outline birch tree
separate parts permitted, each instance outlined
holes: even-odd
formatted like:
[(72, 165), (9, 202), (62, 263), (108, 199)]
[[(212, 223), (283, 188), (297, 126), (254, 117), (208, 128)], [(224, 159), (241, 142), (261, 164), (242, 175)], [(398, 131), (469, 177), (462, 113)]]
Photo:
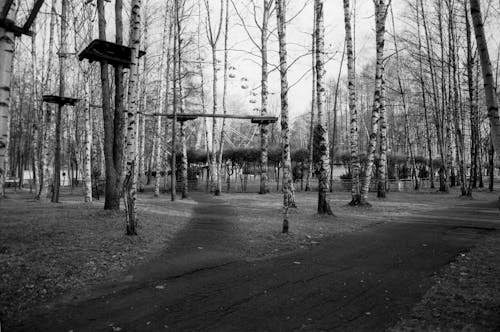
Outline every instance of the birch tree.
[[(166, 52), (170, 45), (167, 45), (169, 25), (167, 21), (168, 17), (168, 1), (165, 6), (165, 11), (163, 25), (162, 41), (160, 61), (158, 70), (159, 72), (159, 92), (157, 95), (159, 99), (158, 110), (160, 114), (165, 114), (164, 105), (164, 99), (165, 81), (169, 78), (164, 76), (164, 68)], [(160, 193), (160, 184), (162, 167), (161, 163), (162, 155), (161, 140), (162, 142), (162, 116), (156, 116), (156, 130), (154, 138), (155, 154), (155, 164), (156, 168), (154, 192), (154, 197), (159, 197)]]
[(359, 180), (360, 168), (360, 163), (358, 153), (358, 123), (357, 125), (358, 115), (356, 105), (356, 88), (354, 58), (354, 49), (351, 24), (350, 0), (344, 0), (344, 11), (345, 33), (345, 41), (347, 53), (348, 81), (349, 102), (350, 118), (350, 136), (351, 174), (351, 200), (350, 205), (355, 206), (359, 204), (361, 199), (360, 192), (360, 184)]
[[(84, 66), (83, 70), (84, 90), (84, 96), (83, 100), (84, 106), (83, 113), (84, 111), (84, 139), (83, 146), (84, 150), (83, 155), (83, 164), (82, 173), (84, 185), (84, 201), (88, 203), (92, 202), (92, 143), (93, 139), (92, 120), (92, 107), (91, 109), (92, 99), (91, 68), (89, 64), (80, 63), (80, 66)], [(89, 43), (91, 39), (93, 30), (92, 27), (93, 23), (89, 20), (92, 14), (91, 9), (86, 9), (85, 12), (88, 23), (87, 33), (84, 39)], [(76, 42), (75, 47), (76, 49)]]
[(451, 143), (450, 114), (447, 103), (446, 78), (444, 31), (443, 24), (442, 5), (442, 1), (438, 1), (438, 26), (440, 42), (440, 46), (441, 88), (441, 108), (440, 113), (438, 116), (439, 120), (440, 134), (442, 137), (442, 153), (443, 157), (442, 166), (440, 170), (440, 191), (449, 192), (449, 182), (451, 177), (452, 159)]
[[(113, 126), (113, 137), (114, 135), (113, 149), (114, 167), (116, 172), (117, 188), (118, 194), (120, 195), (119, 190), (124, 178), (124, 173), (126, 169), (126, 165), (124, 162), (124, 153), (126, 141), (125, 130), (127, 111), (125, 108), (125, 84), (124, 69), (122, 65), (118, 64), (113, 66), (114, 68), (114, 103)], [(116, 0), (114, 9), (115, 13), (115, 43), (122, 46), (124, 42), (123, 33), (124, 29), (123, 24), (123, 0)], [(119, 196), (117, 198), (119, 205)]]
[(460, 87), (458, 75), (458, 63), (460, 62), (457, 42), (455, 12), (455, 6), (454, 2), (448, 2), (449, 32), (450, 56), (450, 60), (449, 62), (451, 67), (450, 74), (450, 89), (453, 88), (453, 94), (450, 90), (450, 95), (452, 112), (451, 116), (453, 120), (454, 134), (455, 140), (456, 160), (458, 167), (458, 179), (460, 183), (461, 193), (462, 197), (467, 195), (466, 187), (465, 164), (465, 147), (464, 136), (462, 130), (463, 119), (462, 118), (462, 109), (460, 91), (459, 93)]
[(290, 208), (295, 206), (294, 189), (292, 175), (291, 156), (290, 149), (288, 97), (287, 60), (286, 27), (286, 0), (276, 0), (276, 9), (279, 44), (280, 70), (280, 74), (281, 88), (280, 92), (281, 102), (281, 118), (282, 156), (283, 174), (282, 181), (283, 203), (284, 215), (282, 229), (282, 233), (287, 233), (289, 229), (288, 212)]
[(325, 88), (324, 47), (324, 25), (323, 0), (315, 0), (315, 14), (316, 56), (316, 67), (317, 83), (316, 87), (317, 97), (317, 121), (315, 133), (318, 150), (319, 160), (317, 165), (319, 186), (318, 193), (318, 213), (332, 215), (332, 211), (326, 197), (328, 187), (329, 155), (328, 132), (326, 128), (326, 124), (324, 118)]
[(174, 27), (174, 32), (173, 51), (174, 55), (173, 68), (172, 90), (173, 100), (172, 106), (173, 110), (172, 129), (172, 134), (171, 144), (172, 148), (171, 155), (171, 201), (175, 201), (176, 197), (176, 170), (176, 138), (177, 114), (179, 106), (178, 85), (178, 80), (177, 80), (180, 61), (179, 58), (179, 53), (177, 50), (178, 44), (177, 39), (180, 38), (180, 32), (178, 29), (177, 19), (179, 14), (179, 0), (174, 0), (174, 15), (175, 20)]
[[(177, 77), (174, 77), (174, 80), (177, 80), (179, 101), (177, 105), (179, 106), (178, 113), (184, 113), (185, 105), (185, 100), (183, 92), (182, 77), (183, 76), (182, 69), (182, 64), (183, 60), (182, 55), (182, 41), (181, 34), (182, 30), (181, 25), (181, 19), (179, 9), (178, 7), (175, 16), (175, 23), (177, 27), (178, 34), (178, 38), (176, 39), (177, 45), (177, 57), (178, 65)], [(179, 133), (181, 146), (181, 198), (183, 199), (187, 198), (188, 192), (188, 161), (187, 156), (186, 127), (185, 120), (180, 123)], [(182, 8), (184, 9), (184, 5)]]
[[(268, 112), (268, 59), (267, 42), (269, 38), (269, 20), (272, 14), (273, 2), (272, 0), (263, 0), (263, 4), (262, 23), (260, 27), (261, 33), (261, 46), (260, 44), (261, 57), (261, 116), (266, 116)], [(269, 136), (267, 124), (261, 124), (261, 151), (260, 160), (261, 166), (260, 189), (259, 194), (265, 194), (269, 192), (268, 183), (268, 144)]]
[(386, 79), (382, 78), (379, 110), (380, 108), (380, 141), (378, 173), (377, 198), (385, 198), (386, 196), (387, 176), (386, 172), (387, 168), (387, 127), (386, 104), (386, 93), (385, 80)]
[(385, 24), (388, 6), (384, 0), (374, 0), (375, 9), (376, 31), (376, 56), (375, 83), (374, 99), (372, 108), (370, 137), (368, 146), (367, 157), (367, 165), (365, 169), (361, 190), (361, 196), (360, 205), (370, 205), (367, 201), (370, 185), (374, 160), (379, 124), (381, 98), (382, 94), (382, 84), (384, 73), (384, 64)]
[[(225, 0), (225, 20), (224, 37), (224, 58), (223, 81), (223, 95), (222, 100), (223, 114), (227, 114), (227, 105), (228, 83), (228, 49), (229, 27), (229, 0)], [(225, 134), (226, 119), (222, 118), (222, 124), (220, 134), (219, 147), (217, 165), (217, 172), (219, 175), (217, 178), (217, 183), (216, 194), (220, 195), (222, 188), (222, 173), (223, 151), (224, 146)]]
[(84, 101), (85, 105), (84, 112), (84, 121), (85, 125), (84, 138), (84, 161), (83, 170), (84, 192), (84, 202), (92, 202), (92, 169), (91, 165), (92, 143), (92, 134), (93, 136), (91, 118), (92, 120), (91, 97), (91, 88), (89, 70), (84, 74), (85, 78), (85, 94)]
[(478, 129), (479, 117), (475, 95), (474, 72), (474, 59), (472, 47), (472, 34), (470, 20), (469, 16), (468, 1), (464, 0), (464, 12), (466, 29), (467, 51), (467, 77), (468, 95), (470, 119), (470, 135), (471, 139), (470, 152), (470, 163), (471, 163), (469, 180), (466, 195), (472, 198), (472, 191), (475, 180), (475, 175), (477, 174), (478, 156)]
[(138, 105), (138, 91), (137, 87), (138, 81), (139, 53), (141, 22), (141, 0), (132, 0), (131, 6), (130, 25), (130, 32), (129, 45), (131, 49), (131, 61), (129, 73), (128, 92), (127, 126), (126, 147), (126, 174), (123, 187), (124, 189), (124, 201), (126, 217), (126, 235), (137, 235), (137, 229), (136, 207), (135, 203), (136, 199), (136, 190), (137, 183), (135, 182), (136, 152), (137, 137), (136, 136), (136, 121)]
[[(7, 166), (6, 160), (9, 135), (9, 111), (11, 99), (10, 89), (12, 72), (12, 65), (14, 54), (15, 37), (13, 33), (0, 26), (0, 190), (0, 198), (3, 198)], [(8, 19), (13, 19), (12, 14), (16, 4), (14, 1), (9, 14)], [(0, 0), (0, 9), (3, 9), (8, 1), (6, 0)]]
[[(67, 55), (67, 17), (68, 5), (67, 0), (61, 0), (61, 22), (59, 56), (59, 96), (64, 98), (66, 89), (66, 77), (65, 58)], [(55, 141), (54, 164), (54, 173), (52, 189), (52, 196), (51, 201), (55, 203), (59, 202), (59, 198), (61, 170), (61, 119), (64, 106), (63, 104), (58, 104), (55, 122)]]
[[(148, 60), (149, 56), (148, 52), (149, 48), (149, 27), (150, 23), (148, 2), (143, 6), (144, 10), (143, 31), (143, 40), (142, 38), (144, 52), (147, 53), (143, 56), (140, 85), (140, 96), (139, 113), (137, 118), (138, 130), (138, 160), (137, 164), (138, 190), (143, 192), (144, 186), (145, 162), (146, 125), (146, 118), (145, 113), (147, 110), (147, 88), (149, 80), (148, 79)], [(166, 88), (166, 94), (168, 97), (168, 85)], [(170, 27), (168, 31), (172, 31)], [(170, 39), (168, 46), (170, 47)], [(168, 66), (166, 71), (168, 72)], [(167, 75), (167, 81), (168, 79), (168, 74)], [(171, 34), (170, 32), (169, 39)]]
[[(49, 192), (51, 170), (50, 166), (52, 154), (51, 142), (54, 135), (54, 128), (52, 118), (53, 115), (51, 107), (43, 102), (42, 107), (43, 118), (42, 123), (42, 140), (40, 170), (41, 178), (38, 198), (42, 201), (47, 201)], [(48, 59), (44, 81), (42, 85), (42, 91), (45, 93), (52, 93), (53, 52), (54, 42), (55, 26), (57, 14), (56, 9), (56, 0), (52, 0), (50, 12), (49, 34)]]
[[(311, 99), (311, 106), (309, 128), (309, 142), (308, 146), (309, 150), (308, 162), (308, 166), (306, 178), (306, 182), (305, 191), (311, 191), (311, 181), (313, 176), (314, 166), (314, 131), (316, 104), (316, 85), (317, 81), (316, 64), (316, 35), (314, 30), (312, 34), (311, 51), (311, 66), (312, 76)], [(313, 31), (316, 26), (316, 15), (314, 15), (313, 24)]]
[[(206, 28), (206, 32), (211, 51), (211, 57), (213, 74), (212, 85), (212, 113), (213, 115), (217, 114), (218, 108), (218, 81), (217, 66), (218, 62), (217, 55), (217, 45), (221, 34), (223, 22), (223, 12), (224, 8), (223, 4), (223, 0), (220, 1), (220, 11), (218, 23), (213, 27), (212, 18), (209, 2), (208, 0), (204, 0), (207, 15)], [(220, 175), (217, 170), (216, 159), (216, 136), (217, 122), (216, 118), (213, 118), (212, 123), (212, 136), (209, 163), (211, 182), (215, 195), (219, 195), (221, 193), (217, 191), (217, 186), (218, 178)]]
[(31, 99), (32, 110), (35, 118), (35, 122), (33, 126), (33, 140), (32, 144), (33, 158), (33, 163), (32, 167), (33, 175), (33, 183), (35, 190), (35, 199), (38, 195), (38, 191), (40, 186), (40, 151), (42, 135), (40, 123), (43, 121), (43, 113), (40, 106), (41, 105), (38, 84), (38, 70), (37, 57), (38, 55), (36, 43), (37, 29), (36, 23), (35, 22), (32, 29), (33, 33), (31, 40), (31, 64), (32, 76), (31, 74), (32, 84), (31, 86), (32, 90), (32, 101)]

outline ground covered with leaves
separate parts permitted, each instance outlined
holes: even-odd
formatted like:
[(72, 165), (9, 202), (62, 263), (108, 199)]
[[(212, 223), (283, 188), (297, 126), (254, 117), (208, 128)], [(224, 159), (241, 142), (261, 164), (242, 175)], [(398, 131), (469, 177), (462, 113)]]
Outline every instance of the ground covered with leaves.
[[(385, 200), (377, 199), (375, 193), (370, 193), (369, 200), (371, 207), (349, 207), (350, 192), (336, 192), (328, 193), (328, 199), (334, 215), (330, 216), (317, 214), (317, 192), (296, 192), (295, 196), (297, 205), (297, 209), (290, 209), (288, 218), (290, 226), (289, 234), (284, 237), (281, 233), (281, 228), (284, 216), (282, 206), (283, 198), (282, 194), (276, 193), (261, 195), (254, 193), (232, 193), (216, 198), (228, 203), (236, 209), (239, 221), (238, 226), (240, 234), (244, 234), (248, 241), (246, 249), (246, 256), (255, 258), (319, 244), (323, 239), (338, 236), (389, 221), (402, 221), (405, 216), (418, 215), (423, 212), (449, 208), (461, 205), (469, 198), (458, 198), (458, 192), (447, 194), (438, 193), (434, 190), (423, 190), (419, 192), (390, 192)], [(488, 202), (496, 199), (496, 195), (485, 191), (474, 193), (474, 200)]]
[[(291, 249), (298, 246), (303, 247), (320, 243), (326, 237), (337, 236), (382, 222), (404, 220), (405, 216), (418, 215), (424, 212), (452, 208), (468, 202), (493, 202), (498, 199), (498, 193), (485, 191), (474, 192), (474, 198), (463, 198), (455, 191), (449, 194), (428, 191), (405, 193), (389, 193), (386, 200), (377, 200), (373, 194), (369, 199), (374, 205), (370, 208), (354, 208), (347, 206), (349, 194), (340, 192), (329, 194), (329, 200), (335, 217), (318, 216), (316, 212), (317, 194), (298, 192), (296, 196), (299, 208), (291, 211), (289, 218), (291, 225), (289, 237), (278, 236), (278, 232), (283, 216), (276, 212), (281, 208), (280, 194), (271, 194), (277, 198), (272, 199), (268, 196), (235, 194), (220, 199), (227, 200), (236, 207), (239, 214), (240, 226), (253, 239), (253, 247), (274, 251)], [(495, 232), (480, 243), (469, 252), (463, 253), (433, 277), (433, 287), (427, 291), (421, 302), (412, 311), (411, 316), (399, 322), (391, 331), (496, 331), (500, 330), (500, 234)], [(262, 236), (269, 238), (263, 241)], [(281, 242), (281, 247), (276, 246)]]
[[(157, 256), (188, 224), (198, 203), (191, 199), (171, 202), (168, 194), (155, 199), (151, 192), (141, 193), (138, 200), (139, 236), (130, 238), (123, 233), (125, 229), (123, 212), (103, 211), (103, 201), (85, 204), (78, 189), (73, 194), (69, 190), (62, 193), (62, 203), (56, 204), (35, 202), (27, 191), (8, 191), (8, 198), (0, 202), (0, 319), (5, 327), (29, 317), (30, 312), (61, 297), (83, 292), (93, 286), (122, 278), (128, 269)], [(284, 236), (280, 230), (283, 218), (281, 194), (260, 195), (253, 193), (233, 193), (214, 198), (234, 208), (237, 215), (237, 233), (245, 242), (238, 249), (242, 258), (249, 260), (260, 259), (319, 244), (329, 238), (388, 221), (397, 221), (409, 215), (464, 204), (457, 194), (443, 194), (428, 191), (415, 193), (390, 193), (386, 200), (369, 199), (375, 204), (370, 208), (354, 208), (347, 206), (350, 196), (348, 192), (329, 193), (328, 198), (335, 216), (318, 216), (316, 212), (317, 192), (296, 192), (297, 208), (289, 212), (290, 233)], [(455, 325), (455, 317), (466, 317), (481, 322), (481, 315), (475, 311), (462, 313), (472, 303), (482, 310), (498, 310), (500, 263), (500, 239), (491, 238), (447, 267), (437, 276), (435, 285), (415, 310), (413, 318), (401, 322), (395, 329), (410, 329), (414, 327), (437, 327), (451, 319), (450, 326), (464, 327), (466, 323)], [(496, 199), (495, 193), (477, 192), (474, 199), (487, 202)]]
[(81, 197), (64, 191), (61, 203), (56, 204), (35, 202), (29, 193), (21, 191), (16, 193), (8, 191), (8, 199), (0, 201), (0, 286), (0, 319), (5, 327), (10, 323), (24, 319), (33, 308), (68, 292), (81, 292), (97, 283), (111, 281), (128, 268), (144, 261), (159, 252), (178, 231), (189, 221), (191, 206), (197, 203), (190, 200), (173, 202), (165, 198), (155, 200), (151, 197), (141, 197), (138, 203), (139, 221), (139, 237), (126, 237), (123, 212), (104, 211), (102, 200), (88, 205), (83, 203)]
[(391, 331), (500, 331), (500, 283), (499, 279), (500, 273), (500, 236), (496, 234), (489, 237), (469, 252), (463, 253), (453, 262), (448, 265), (434, 277), (434, 286), (427, 291), (420, 303), (413, 308), (411, 316), (400, 321)]

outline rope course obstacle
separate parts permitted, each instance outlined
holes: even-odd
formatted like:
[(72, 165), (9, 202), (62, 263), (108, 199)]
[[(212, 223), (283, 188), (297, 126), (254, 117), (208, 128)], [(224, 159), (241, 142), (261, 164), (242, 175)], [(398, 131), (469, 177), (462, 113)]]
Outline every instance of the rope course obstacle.
[[(261, 116), (247, 115), (225, 114), (218, 114), (196, 113), (183, 113), (179, 114), (175, 114), (176, 122), (183, 122), (197, 119), (199, 117), (217, 118), (236, 119), (247, 120), (251, 120), (251, 123), (259, 124), (264, 125), (276, 122), (278, 118), (271, 116)], [(174, 119), (174, 114), (150, 113), (144, 113), (144, 115), (149, 116), (165, 116), (170, 119)]]
[[(109, 65), (116, 66), (122, 65), (125, 68), (130, 68), (131, 60), (131, 48), (126, 46), (114, 43), (99, 39), (94, 39), (78, 56), (80, 62), (87, 58), (90, 63), (97, 61), (107, 61)], [(139, 58), (146, 54), (144, 51), (139, 51)]]

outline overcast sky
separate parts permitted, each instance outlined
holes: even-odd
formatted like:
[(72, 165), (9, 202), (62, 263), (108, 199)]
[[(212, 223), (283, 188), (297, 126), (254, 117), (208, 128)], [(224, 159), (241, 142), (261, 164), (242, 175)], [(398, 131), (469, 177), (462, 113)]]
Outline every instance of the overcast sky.
[[(309, 111), (311, 99), (311, 57), (309, 53), (311, 46), (311, 35), (313, 27), (313, 0), (289, 0), (288, 18), (293, 17), (306, 5), (303, 11), (287, 26), (288, 64), (299, 58), (289, 71), (289, 84), (293, 85), (289, 94), (290, 111), (293, 117)], [(260, 93), (261, 72), (259, 51), (254, 47), (234, 10), (231, 4), (229, 43), (231, 50), (229, 56), (229, 64), (236, 67), (235, 78), (230, 80), (229, 100), (239, 100), (243, 110), (233, 110), (241, 112), (251, 112), (254, 107), (259, 107), (259, 97), (256, 98), (256, 104), (249, 103), (251, 89)], [(327, 57), (332, 57), (326, 67), (328, 80), (337, 77), (340, 65), (345, 35), (343, 9), (343, 0), (326, 0), (324, 9), (325, 17), (325, 45), (328, 52)], [(374, 15), (374, 5), (372, 0), (351, 0), (351, 7), (355, 8), (357, 68), (361, 68), (365, 64), (375, 59)], [(158, 59), (164, 20), (162, 16), (165, 6), (165, 0), (149, 0), (151, 23), (148, 42), (152, 44), (148, 55)], [(270, 68), (269, 91), (275, 95), (270, 95), (270, 111), (279, 112), (279, 72), (271, 69), (278, 64), (278, 43), (275, 37), (271, 37), (268, 44)], [(260, 38), (258, 30), (254, 26), (249, 0), (234, 0), (253, 38), (259, 43)], [(401, 31), (409, 21), (405, 19), (403, 11), (406, 5), (401, 1), (393, 1), (396, 30)], [(39, 38), (39, 43), (47, 42), (49, 1), (46, 1), (39, 18), (44, 38)], [(108, 40), (114, 40), (113, 2), (106, 3), (106, 15), (108, 22)], [(494, 41), (490, 46), (492, 58), (496, 60), (496, 53), (499, 35), (490, 27), (488, 33)], [(191, 32), (196, 31), (198, 23), (198, 10), (194, 8), (193, 15), (186, 23)], [(212, 20), (217, 21), (219, 0), (209, 0), (214, 16)], [(497, 6), (490, 11), (490, 22), (495, 21), (499, 14)], [(223, 59), (223, 37), (218, 44), (218, 58)], [(129, 14), (128, 1), (125, 1), (124, 15), (126, 28)], [(241, 90), (241, 78), (247, 78), (249, 89)], [(270, 28), (274, 30), (276, 23), (276, 16), (274, 12), (270, 22)], [(386, 44), (386, 54), (392, 53), (392, 43), (390, 39)], [(21, 13), (25, 12), (30, 0), (21, 3)], [(206, 36), (202, 28), (202, 44), (207, 45)], [(189, 6), (197, 4), (199, 0), (186, 0)], [(392, 33), (390, 17), (388, 17), (387, 30)], [(25, 39), (21, 42), (28, 50), (29, 44)], [(206, 71), (208, 82), (211, 78), (209, 67)], [(345, 61), (341, 73), (346, 74)], [(202, 22), (206, 15), (202, 7)], [(262, 0), (254, 0), (258, 7)], [(192, 60), (198, 56), (190, 54)], [(424, 0), (424, 4), (430, 3), (430, 0)], [(129, 35), (125, 30), (125, 36)]]
[[(325, 46), (329, 52), (328, 58), (334, 56), (327, 64), (327, 74), (329, 78), (337, 77), (340, 65), (345, 35), (344, 24), (343, 1), (325, 1)], [(289, 71), (289, 84), (298, 83), (291, 88), (289, 96), (290, 100), (290, 109), (292, 116), (296, 116), (310, 109), (311, 95), (311, 56), (307, 55), (298, 60)], [(374, 8), (373, 1), (357, 1), (356, 12), (356, 46), (359, 64), (364, 63), (375, 58), (374, 41)], [(287, 39), (289, 56), (288, 61), (290, 63), (310, 50), (311, 44), (311, 35), (313, 27), (313, 0), (308, 5), (301, 14), (294, 19), (287, 27)], [(241, 52), (230, 56), (237, 65), (238, 71), (248, 77), (253, 86), (260, 87), (260, 76), (259, 65), (254, 61), (261, 61)], [(230, 36), (231, 44), (240, 49), (251, 49), (255, 51), (242, 28), (235, 26)], [(277, 70), (270, 75), (270, 91), (279, 95), (279, 76)], [(270, 41), (270, 62), (278, 65), (277, 50), (277, 43), (273, 37)], [(303, 1), (291, 1), (288, 11), (288, 17), (294, 16), (303, 6)], [(235, 15), (234, 20), (239, 24), (239, 20)], [(345, 61), (343, 70), (344, 74), (346, 70)], [(273, 26), (275, 20), (273, 15)]]

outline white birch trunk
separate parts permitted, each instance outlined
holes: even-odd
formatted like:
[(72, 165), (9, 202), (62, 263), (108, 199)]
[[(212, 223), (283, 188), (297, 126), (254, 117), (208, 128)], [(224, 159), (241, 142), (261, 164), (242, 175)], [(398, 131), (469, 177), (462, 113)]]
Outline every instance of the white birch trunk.
[[(181, 147), (181, 198), (184, 199), (188, 197), (188, 169), (187, 150), (185, 130), (186, 130), (186, 126), (185, 122), (181, 122), (179, 127), (179, 132)], [(179, 99), (178, 103), (179, 107), (179, 112), (184, 114), (185, 104), (184, 94), (182, 82), (183, 77), (182, 68), (182, 39), (180, 35), (177, 39), (177, 52), (178, 70), (177, 75), (174, 79), (178, 80), (178, 91)], [(177, 11), (176, 18), (177, 31), (182, 31), (180, 15)]]
[[(52, 149), (51, 150), (54, 129), (52, 121), (52, 110), (50, 106), (45, 103), (42, 103), (42, 111), (41, 136), (40, 159), (40, 176), (41, 178), (38, 196), (39, 200), (44, 201), (48, 200), (49, 189), (51, 181), (51, 175)], [(51, 14), (49, 28), (49, 35), (48, 58), (47, 68), (42, 89), (42, 92), (47, 93), (52, 93), (53, 50), (54, 44), (54, 34), (56, 19), (56, 0), (52, 0), (51, 5)]]
[(136, 131), (136, 123), (138, 104), (138, 91), (137, 87), (138, 81), (138, 69), (141, 22), (141, 0), (132, 0), (131, 7), (130, 32), (129, 44), (131, 48), (131, 61), (129, 73), (128, 94), (127, 126), (126, 131), (127, 142), (126, 149), (126, 175), (124, 183), (124, 201), (126, 216), (126, 235), (137, 235), (137, 229), (136, 207), (135, 203), (136, 199), (136, 185), (134, 173), (136, 165), (136, 146), (137, 142)]
[(282, 233), (288, 233), (289, 228), (288, 211), (290, 207), (296, 207), (294, 193), (294, 189), (292, 173), (290, 146), (289, 112), (288, 107), (288, 94), (287, 65), (286, 30), (286, 0), (277, 0), (277, 4), (276, 8), (279, 44), (280, 68), (280, 72), (281, 88), (280, 92), (281, 100), (281, 124), (282, 146), (282, 155), (283, 175), (282, 179), (283, 205), (284, 215), (282, 229)]
[[(0, 199), (4, 193), (4, 187), (7, 169), (7, 160), (9, 132), (9, 113), (11, 93), (10, 94), (12, 70), (12, 63), (14, 56), (15, 37), (13, 33), (8, 31), (1, 27), (0, 28), (0, 190)], [(6, 2), (5, 0), (0, 0), (0, 8), (3, 8)]]
[[(309, 142), (308, 146), (309, 150), (308, 162), (308, 166), (306, 178), (306, 184), (305, 191), (311, 191), (311, 180), (313, 175), (314, 165), (314, 153), (313, 155), (314, 149), (314, 118), (316, 107), (316, 72), (315, 63), (316, 51), (315, 53), (316, 45), (316, 38), (313, 30), (312, 37), (311, 51), (312, 79), (312, 85), (311, 89), (312, 93), (311, 98), (311, 108), (309, 128)], [(314, 20), (314, 26), (316, 25), (315, 22), (316, 17)]]
[[(208, 23), (207, 32), (207, 37), (211, 48), (213, 76), (212, 85), (212, 97), (213, 107), (212, 114), (217, 114), (218, 106), (218, 93), (217, 84), (218, 80), (217, 69), (217, 44), (221, 34), (222, 26), (223, 8), (224, 10), (223, 0), (220, 1), (220, 15), (217, 30), (216, 32), (212, 30), (212, 22), (209, 2), (208, 0), (204, 0), (207, 16)], [(212, 118), (211, 149), (209, 156), (209, 163), (211, 187), (215, 194), (217, 194), (217, 185), (219, 174), (216, 163), (216, 150), (217, 146), (216, 142), (217, 122), (216, 118)]]
[[(162, 117), (157, 115), (156, 120), (156, 133), (154, 137), (155, 153), (155, 169), (156, 173), (155, 180), (154, 193), (154, 197), (160, 197), (160, 184), (161, 176), (160, 174), (163, 168), (162, 165), (162, 136)], [(168, 6), (166, 6), (164, 21), (163, 23), (164, 27), (162, 37), (162, 46), (161, 50), (160, 63), (158, 69), (160, 76), (160, 81), (159, 92), (157, 96), (159, 99), (158, 113), (164, 114), (164, 98), (165, 82), (164, 67), (166, 51), (169, 45), (166, 45), (167, 41), (167, 32), (168, 26), (167, 22), (168, 12)]]
[[(57, 110), (55, 120), (55, 140), (54, 163), (54, 168), (51, 203), (59, 203), (59, 198), (61, 171), (61, 163), (62, 165), (61, 157), (62, 113), (65, 106), (62, 104), (57, 105)], [(59, 96), (64, 98), (66, 90), (66, 61), (65, 61), (67, 49), (67, 23), (68, 0), (61, 0), (61, 24), (60, 31), (59, 64)]]
[(350, 143), (351, 165), (351, 200), (350, 205), (354, 206), (359, 204), (360, 200), (360, 183), (359, 179), (360, 173), (360, 163), (358, 153), (359, 149), (358, 142), (358, 117), (356, 105), (356, 93), (354, 49), (351, 24), (351, 16), (349, 2), (351, 0), (344, 0), (344, 16), (346, 36), (345, 40), (347, 52), (348, 82), (349, 101), (350, 119), (350, 132), (349, 139)]
[[(224, 59), (223, 82), (223, 98), (222, 100), (223, 114), (227, 114), (227, 93), (228, 71), (228, 41), (229, 19), (229, 2), (230, 1), (226, 0), (226, 6), (225, 23), (224, 46)], [(217, 167), (217, 171), (219, 175), (217, 178), (217, 187), (215, 193), (216, 195), (220, 195), (222, 191), (222, 171), (223, 153), (225, 134), (226, 119), (224, 117), (222, 120), (222, 125), (220, 133), (219, 149), (218, 154)]]
[(361, 205), (368, 205), (367, 199), (371, 181), (374, 162), (374, 158), (376, 147), (379, 122), (380, 103), (382, 83), (384, 72), (384, 66), (383, 62), (385, 38), (385, 22), (387, 14), (387, 7), (384, 0), (375, 0), (376, 36), (376, 62), (375, 85), (374, 97), (371, 121), (371, 129), (367, 155), (367, 165), (363, 177), (363, 181), (361, 189)]
[[(212, 118), (211, 146), (210, 159), (210, 166), (211, 186), (213, 189), (215, 195), (218, 195), (217, 190), (217, 185), (219, 174), (217, 170), (216, 159), (216, 152), (217, 142), (216, 138), (217, 128), (217, 118)], [(213, 106), (212, 113), (213, 115), (217, 114), (218, 106), (218, 87), (217, 89), (218, 82), (217, 67), (216, 69), (217, 59), (215, 46), (214, 44), (212, 51), (213, 70), (212, 93), (212, 98)]]
[(381, 89), (380, 104), (380, 149), (379, 170), (378, 175), (377, 198), (386, 198), (387, 172), (387, 127), (386, 108), (386, 104), (385, 79), (382, 79)]
[(140, 94), (139, 115), (137, 119), (137, 134), (138, 140), (137, 147), (138, 145), (137, 154), (137, 172), (136, 172), (138, 187), (138, 191), (143, 191), (144, 187), (145, 169), (145, 160), (144, 156), (145, 148), (145, 132), (146, 116), (143, 114), (147, 112), (147, 106), (146, 102), (148, 79), (148, 50), (149, 46), (148, 41), (148, 34), (149, 20), (147, 19), (148, 11), (148, 3), (146, 2), (144, 9), (144, 16), (143, 47), (146, 53), (143, 57), (141, 78), (140, 82)]
[(315, 9), (316, 25), (315, 29), (316, 39), (316, 67), (317, 83), (316, 87), (317, 99), (317, 123), (315, 133), (319, 157), (317, 169), (318, 169), (318, 181), (319, 185), (318, 192), (318, 213), (332, 215), (332, 211), (326, 197), (329, 181), (329, 164), (330, 160), (329, 155), (329, 140), (326, 123), (324, 118), (325, 92), (324, 43), (324, 23), (323, 0), (315, 0)]
[(188, 169), (187, 150), (185, 129), (186, 123), (181, 121), (179, 128), (179, 132), (181, 147), (181, 152), (182, 156), (181, 161), (181, 173), (182, 179), (181, 198), (184, 199), (188, 197)]
[[(261, 116), (267, 116), (268, 98), (268, 53), (267, 48), (268, 32), (268, 26), (271, 7), (273, 2), (270, 0), (263, 0), (263, 17), (261, 31)], [(261, 124), (261, 153), (260, 160), (261, 166), (260, 189), (259, 193), (264, 194), (269, 193), (268, 182), (268, 145), (269, 137), (267, 124)]]
[[(161, 176), (160, 174), (162, 170), (162, 149), (161, 145), (162, 137), (162, 117), (157, 115), (156, 120), (156, 129), (154, 137), (154, 150), (155, 178), (154, 193), (154, 197), (160, 197), (160, 186)], [(163, 94), (160, 92), (157, 97), (160, 98), (159, 107), (160, 113), (163, 113)], [(160, 91), (162, 91), (164, 83), (163, 84), (163, 79), (159, 79), (161, 80), (160, 87)], [(163, 68), (160, 69), (162, 72)]]
[[(178, 97), (177, 89), (178, 81), (177, 83), (178, 62), (179, 64), (178, 57), (179, 53), (177, 51), (177, 37), (179, 39), (178, 26), (175, 21), (174, 25), (174, 35), (173, 50), (174, 54), (173, 69), (172, 90), (173, 100), (172, 104), (173, 112), (171, 139), (171, 179), (170, 183), (171, 191), (171, 200), (175, 202), (176, 196), (176, 132), (177, 120), (178, 102), (179, 104)], [(174, 16), (176, 21), (177, 21), (179, 10), (179, 0), (174, 0)]]
[(90, 106), (91, 102), (91, 86), (90, 81), (89, 72), (88, 70), (84, 73), (85, 87), (85, 94), (84, 101), (85, 105), (84, 112), (84, 123), (85, 127), (84, 136), (84, 151), (83, 170), (84, 194), (84, 201), (88, 203), (92, 202), (92, 170), (91, 166), (92, 146), (92, 137), (93, 137), (91, 121), (92, 117), (92, 110)]
[[(173, 113), (168, 109), (172, 109), (172, 104), (169, 100), (169, 94), (171, 91), (170, 85), (172, 80), (171, 75), (171, 71), (172, 61), (171, 57), (172, 51), (172, 43), (174, 30), (172, 21), (171, 19), (169, 26), (167, 52), (166, 66), (165, 73), (165, 113)], [(169, 121), (165, 121), (165, 134), (163, 140), (164, 151), (163, 152), (164, 160), (168, 161), (170, 157), (170, 152), (168, 148), (169, 138), (168, 131), (169, 133), (169, 127), (173, 124)], [(167, 178), (168, 170), (168, 162), (166, 162), (165, 169), (165, 175)], [(169, 3), (169, 9), (173, 8)]]
[(33, 34), (31, 39), (32, 77), (32, 87), (33, 109), (33, 113), (35, 117), (35, 124), (33, 142), (33, 168), (34, 180), (33, 184), (35, 189), (35, 197), (39, 196), (38, 195), (38, 190), (40, 183), (40, 169), (39, 167), (40, 163), (41, 133), (41, 124), (43, 120), (42, 114), (40, 109), (39, 94), (37, 83), (38, 78), (37, 61), (36, 36), (36, 23), (33, 27)]

